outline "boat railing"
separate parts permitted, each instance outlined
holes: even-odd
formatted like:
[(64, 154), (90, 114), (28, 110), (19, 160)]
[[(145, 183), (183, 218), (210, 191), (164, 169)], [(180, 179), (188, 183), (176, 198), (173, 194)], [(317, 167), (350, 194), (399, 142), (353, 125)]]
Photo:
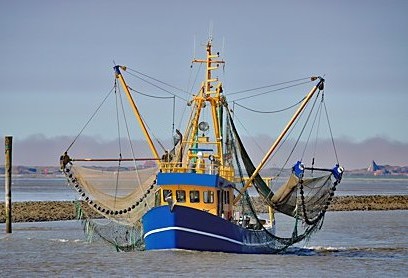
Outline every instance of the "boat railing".
[(161, 161), (160, 168), (161, 172), (166, 173), (195, 173), (200, 174), (219, 175), (227, 179), (232, 180), (234, 177), (234, 169), (230, 166), (225, 166), (210, 162), (210, 163), (206, 162), (204, 161), (195, 161), (194, 163), (190, 163), (172, 162)]

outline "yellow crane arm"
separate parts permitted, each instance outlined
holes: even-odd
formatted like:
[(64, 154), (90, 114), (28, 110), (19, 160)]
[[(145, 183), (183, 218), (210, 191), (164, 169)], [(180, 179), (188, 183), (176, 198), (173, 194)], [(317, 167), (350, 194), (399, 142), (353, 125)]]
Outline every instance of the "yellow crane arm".
[(115, 73), (116, 78), (119, 79), (120, 82), (125, 92), (129, 102), (141, 128), (148, 143), (151, 151), (154, 157), (158, 160), (160, 160), (160, 158), (156, 149), (155, 145), (154, 145), (149, 133), (148, 132), (145, 124), (136, 105), (134, 101), (127, 85), (120, 71), (120, 69), (126, 70), (126, 67), (118, 65), (114, 67)]
[[(251, 184), (260, 171), (264, 166), (267, 161), (271, 155), (275, 150), (297, 118), (303, 110), (314, 94), (316, 90), (322, 88), (324, 83), (324, 78), (319, 77), (320, 80), (317, 85), (314, 86), (308, 94), (288, 123), (279, 136), (275, 141), (266, 154), (251, 176), (246, 182), (240, 192), (234, 200), (234, 205), (239, 201), (245, 191)], [(318, 78), (312, 77), (312, 81)]]

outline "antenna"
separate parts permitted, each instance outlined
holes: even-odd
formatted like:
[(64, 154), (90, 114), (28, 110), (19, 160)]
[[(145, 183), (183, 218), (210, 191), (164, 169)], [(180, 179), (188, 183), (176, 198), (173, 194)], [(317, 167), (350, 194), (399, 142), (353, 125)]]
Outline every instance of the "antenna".
[(213, 24), (212, 19), (209, 24), (209, 40), (212, 40), (213, 36)]
[(225, 45), (226, 39), (225, 41), (225, 36), (223, 36), (222, 47), (222, 51), (221, 52), (223, 57), (225, 57), (225, 52), (224, 47), (225, 49)]
[(197, 58), (196, 57), (196, 36), (194, 33), (193, 40), (193, 59)]

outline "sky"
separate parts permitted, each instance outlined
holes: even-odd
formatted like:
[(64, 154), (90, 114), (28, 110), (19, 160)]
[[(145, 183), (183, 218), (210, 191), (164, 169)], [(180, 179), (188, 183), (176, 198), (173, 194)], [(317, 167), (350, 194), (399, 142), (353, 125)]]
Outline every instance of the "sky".
[[(202, 57), (203, 47), (211, 33), (216, 51), (220, 51), (226, 65), (219, 77), (224, 82), (225, 95), (238, 91), (315, 75), (323, 76), (326, 80), (325, 95), (334, 138), (339, 145), (339, 154), (349, 168), (365, 167), (374, 159), (381, 164), (408, 165), (408, 108), (408, 96), (405, 83), (408, 79), (408, 2), (403, 0), (331, 1), (154, 1), (10, 1), (0, 0), (0, 85), (0, 136), (12, 135), (15, 143), (14, 164), (53, 165), (78, 133), (113, 86), (114, 78), (112, 67), (114, 63), (127, 66), (189, 92), (192, 82), (191, 59)], [(278, 134), (289, 114), (270, 119), (236, 108), (236, 113), (248, 138), (267, 138), (258, 144), (267, 146)], [(151, 99), (139, 98), (140, 110), (156, 137), (168, 141), (171, 136), (171, 100), (164, 100), (156, 106)], [(107, 110), (106, 116), (82, 133), (90, 147), (108, 148), (117, 135), (106, 128), (106, 121), (113, 116), (114, 110)], [(239, 103), (258, 110), (274, 110), (287, 106), (310, 89), (310, 84), (298, 90), (285, 103), (284, 94), (271, 94), (264, 100), (256, 98)], [(164, 97), (165, 92), (144, 88), (140, 80), (134, 79), (129, 86)], [(182, 122), (185, 101), (176, 99), (176, 127)], [(187, 98), (186, 94), (178, 90), (177, 95)], [(142, 135), (135, 135), (134, 140), (140, 140)], [(4, 160), (2, 151), (0, 159)]]

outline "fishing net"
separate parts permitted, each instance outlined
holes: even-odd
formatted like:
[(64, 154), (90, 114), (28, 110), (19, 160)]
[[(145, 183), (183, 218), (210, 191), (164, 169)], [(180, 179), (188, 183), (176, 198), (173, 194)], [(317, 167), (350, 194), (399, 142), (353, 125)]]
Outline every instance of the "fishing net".
[[(251, 231), (250, 235), (247, 240), (251, 244), (256, 244), (269, 247), (270, 253), (277, 253), (296, 243), (308, 238), (322, 226), (325, 213), (329, 206), (339, 181), (332, 179), (333, 174), (326, 174), (314, 172), (312, 176), (307, 177), (303, 176), (300, 178), (293, 173), (288, 177), (287, 182), (282, 184), (276, 192), (272, 192), (271, 188), (267, 185), (262, 177), (258, 174), (254, 177), (253, 184), (260, 196), (263, 203), (275, 210), (293, 218), (295, 222), (292, 233), (288, 236), (282, 237), (276, 235), (274, 230), (265, 228), (258, 216), (254, 206), (253, 201), (247, 192), (244, 192), (243, 197), (240, 202), (242, 209), (257, 220), (257, 225), (260, 229)], [(240, 166), (241, 162), (244, 166), (248, 177), (252, 176), (255, 170), (255, 167), (248, 154), (239, 136), (230, 113), (228, 111), (228, 118), (231, 129), (231, 136), (235, 142), (233, 143), (237, 169), (241, 178), (241, 189), (244, 185), (244, 174)]]
[[(77, 217), (83, 221), (84, 230), (89, 241), (100, 238), (112, 244), (120, 251), (144, 250), (143, 231), (141, 220), (142, 216), (155, 205), (155, 194), (156, 189), (155, 180), (157, 172), (157, 168), (132, 169), (124, 167), (83, 167), (70, 161), (63, 164), (63, 170), (70, 184), (78, 191), (81, 201), (77, 203)], [(314, 171), (313, 175), (299, 177), (293, 173), (288, 178), (274, 193), (259, 174), (254, 178), (253, 185), (260, 195), (259, 199), (274, 210), (291, 217), (294, 221), (293, 230), (284, 236), (277, 236), (274, 230), (276, 226), (272, 223), (271, 227), (266, 227), (258, 215), (251, 196), (245, 191), (239, 205), (243, 215), (248, 215), (257, 222), (249, 230), (243, 244), (250, 246), (256, 245), (267, 248), (269, 253), (277, 253), (296, 243), (308, 238), (321, 227), (325, 213), (331, 201), (338, 181), (332, 181), (332, 173), (323, 175)], [(236, 130), (231, 117), (229, 117), (229, 124), (231, 128), (229, 133), (231, 150), (235, 159), (234, 163), (241, 181), (236, 186), (238, 190), (244, 186), (244, 172), (241, 165), (245, 168), (247, 176), (251, 176), (255, 168)]]
[(155, 182), (157, 168), (153, 167), (144, 169), (132, 169), (121, 167), (107, 167), (91, 168), (75, 165), (71, 161), (64, 166), (63, 170), (69, 182), (79, 193), (81, 202), (76, 203), (77, 217), (83, 221), (84, 229), (89, 241), (97, 238), (101, 238), (116, 246), (117, 250), (143, 249), (141, 218), (147, 211), (154, 206), (156, 189)]
[[(291, 174), (286, 184), (284, 184), (275, 192), (270, 201), (278, 211), (293, 217), (297, 216), (303, 219), (315, 219), (323, 209), (325, 205), (328, 201), (331, 195), (333, 185), (331, 179), (331, 175), (326, 175), (310, 178), (306, 178), (300, 179), (293, 174)], [(302, 209), (300, 212), (296, 210), (300, 205)]]

